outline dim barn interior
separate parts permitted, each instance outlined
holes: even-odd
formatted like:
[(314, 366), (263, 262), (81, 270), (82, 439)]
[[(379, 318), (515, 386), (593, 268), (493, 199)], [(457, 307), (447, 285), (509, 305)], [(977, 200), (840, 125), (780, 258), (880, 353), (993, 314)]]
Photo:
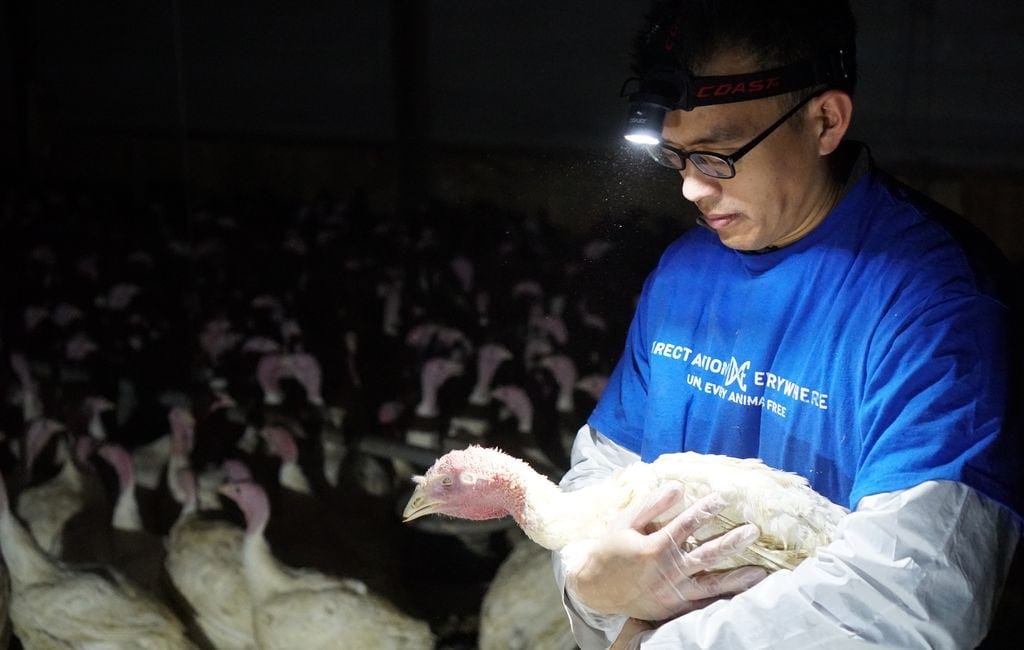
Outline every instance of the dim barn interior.
[[(4, 91), (0, 199), (0, 471), (1, 647), (48, 647), (48, 629), (70, 616), (80, 644), (106, 639), (148, 640), (139, 647), (302, 648), (328, 638), (350, 648), (576, 648), (551, 573), (550, 556), (509, 520), (463, 521), (436, 516), (401, 521), (415, 481), (443, 453), (475, 444), (501, 448), (556, 481), (568, 469), (571, 440), (589, 414), (617, 361), (642, 283), (665, 246), (694, 222), (673, 175), (661, 173), (619, 142), (626, 47), (641, 4), (601, 2), (607, 19), (570, 27), (570, 12), (538, 7), (536, 19), (518, 18), (511, 4), (358, 2), (347, 10), (255, 3), (244, 12), (176, 0), (154, 8), (57, 10), (56, 3), (7, 2), (9, 47), (0, 56)], [(1019, 115), (977, 120), (977, 104), (962, 105), (959, 121), (944, 113), (958, 100), (937, 88), (917, 124), (907, 100), (865, 114), (859, 132), (906, 182), (968, 217), (998, 243), (1020, 274), (1024, 237), (1019, 214), (1024, 194)], [(945, 0), (921, 18), (891, 7), (874, 16), (853, 3), (864, 26), (899, 20), (917, 36), (917, 57), (899, 69), (866, 47), (864, 93), (881, 95), (942, 65), (947, 46), (930, 40), (959, 4)], [(984, 39), (1012, 19), (996, 14), (964, 29), (968, 66), (1007, 65), (1020, 48)], [(594, 64), (580, 67), (561, 53), (570, 31)], [(1010, 581), (1004, 611), (1024, 607), (1021, 584)], [(984, 147), (963, 144), (979, 123)], [(898, 122), (906, 133), (891, 137), (880, 125)], [(19, 631), (11, 626), (12, 607), (20, 607)]]

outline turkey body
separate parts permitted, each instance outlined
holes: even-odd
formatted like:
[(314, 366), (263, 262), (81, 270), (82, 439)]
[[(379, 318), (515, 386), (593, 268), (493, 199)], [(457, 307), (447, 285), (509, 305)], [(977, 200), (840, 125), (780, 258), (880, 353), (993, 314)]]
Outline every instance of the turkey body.
[(186, 638), (183, 628), (164, 607), (115, 577), (110, 577), (86, 571), (55, 571), (49, 578), (16, 589), (10, 609), (14, 632), (27, 650), (39, 650), (91, 647), (131, 650), (178, 650), (194, 647)]
[(17, 508), (18, 514), (26, 523), (33, 536), (46, 552), (56, 557), (61, 555), (63, 542), (62, 535), (64, 527), (76, 514), (102, 501), (102, 490), (95, 477), (83, 471), (76, 463), (64, 441), (59, 440), (59, 455), (64, 461), (58, 474), (48, 481), (27, 488), (18, 495)]
[(186, 496), (182, 511), (167, 537), (167, 553), (164, 562), (168, 577), (177, 593), (184, 601), (194, 623), (208, 642), (218, 650), (252, 650), (256, 648), (253, 627), (252, 604), (242, 568), (241, 555), (244, 533), (241, 527), (197, 510), (197, 481), (189, 468), (180, 473)]
[(241, 567), (240, 555), (244, 533), (240, 527), (223, 520), (203, 517), (196, 512), (185, 516), (172, 527), (168, 539), (165, 565), (172, 584), (193, 613), (195, 623), (209, 642), (219, 650), (252, 650), (256, 648), (252, 618), (252, 603)]
[(752, 564), (765, 567), (768, 571), (795, 567), (817, 547), (831, 542), (840, 519), (848, 512), (811, 489), (803, 477), (768, 467), (758, 459), (743, 459), (686, 452), (666, 454), (650, 463), (633, 463), (602, 481), (568, 493), (525, 463), (498, 450), (474, 447), (445, 454), (420, 479), (403, 515), (407, 521), (434, 512), (469, 519), (490, 519), (510, 514), (529, 537), (545, 548), (559, 551), (571, 543), (599, 539), (622, 512), (639, 507), (661, 491), (674, 486), (682, 494), (676, 506), (653, 522), (661, 525), (704, 496), (717, 492), (728, 505), (695, 535), (694, 543), (713, 537), (744, 523), (758, 525), (761, 537), (744, 552), (714, 567), (720, 569)]
[(10, 616), (14, 632), (27, 650), (41, 650), (90, 647), (132, 650), (179, 650), (193, 647), (186, 637), (181, 623), (168, 609), (129, 583), (117, 573), (76, 569), (59, 563), (46, 554), (9, 510), (5, 488), (0, 493), (0, 546), (11, 577)]
[(242, 549), (242, 565), (253, 604), (253, 623), (258, 646), (265, 650), (364, 648), (387, 650), (414, 650), (434, 648), (434, 638), (427, 623), (408, 616), (386, 600), (370, 592), (362, 582), (330, 576), (310, 570), (294, 569), (281, 564), (273, 555), (262, 532), (270, 515), (265, 492), (255, 483), (232, 483), (222, 487), (223, 494), (237, 500), (246, 517), (247, 527)]
[(562, 598), (554, 579), (550, 551), (527, 539), (521, 539), (501, 564), (483, 598), (480, 614), (479, 650), (575, 650), (577, 646), (563, 608)]
[(381, 599), (365, 591), (358, 582), (335, 580), (323, 582), (302, 574), (292, 576), (282, 591), (266, 594), (257, 601), (254, 612), (254, 625), (259, 646), (265, 650), (284, 650), (300, 647), (314, 650), (340, 648), (379, 648), (383, 650), (408, 650), (434, 648), (427, 624), (411, 625), (410, 619)]

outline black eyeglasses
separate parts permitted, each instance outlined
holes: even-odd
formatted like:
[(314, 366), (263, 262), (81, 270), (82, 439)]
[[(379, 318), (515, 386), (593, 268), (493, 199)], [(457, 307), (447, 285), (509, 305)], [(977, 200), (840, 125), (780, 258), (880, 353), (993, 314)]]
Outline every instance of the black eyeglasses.
[(710, 177), (718, 179), (728, 179), (736, 176), (735, 163), (765, 139), (819, 93), (809, 95), (795, 105), (775, 122), (749, 142), (728, 156), (712, 152), (699, 151), (687, 152), (663, 143), (649, 145), (646, 150), (657, 163), (665, 167), (677, 170), (683, 170), (688, 159), (697, 170)]

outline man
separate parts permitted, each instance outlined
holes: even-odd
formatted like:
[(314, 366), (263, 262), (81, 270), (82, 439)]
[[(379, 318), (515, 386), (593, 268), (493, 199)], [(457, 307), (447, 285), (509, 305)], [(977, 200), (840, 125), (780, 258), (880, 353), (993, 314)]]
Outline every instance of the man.
[[(619, 362), (596, 409), (578, 435), (562, 489), (575, 490), (630, 462), (682, 450), (762, 458), (769, 465), (804, 475), (816, 490), (850, 509), (834, 540), (794, 570), (765, 574), (751, 567), (713, 576), (702, 570), (756, 538), (749, 525), (688, 552), (669, 536), (643, 530), (649, 515), (607, 535), (584, 558), (555, 557), (573, 630), (581, 647), (705, 648), (830, 647), (971, 648), (985, 638), (1019, 535), (1011, 464), (1019, 458), (1011, 430), (1011, 377), (1016, 369), (1006, 346), (1010, 311), (1000, 292), (1003, 267), (998, 251), (972, 228), (874, 168), (864, 146), (844, 140), (853, 113), (854, 21), (847, 2), (669, 0), (656, 5), (636, 43), (636, 63), (647, 84), (633, 98), (668, 110), (650, 155), (681, 174), (683, 196), (700, 210), (699, 224), (670, 246), (646, 282)], [(722, 506), (711, 499), (678, 516), (675, 530), (692, 531)]]

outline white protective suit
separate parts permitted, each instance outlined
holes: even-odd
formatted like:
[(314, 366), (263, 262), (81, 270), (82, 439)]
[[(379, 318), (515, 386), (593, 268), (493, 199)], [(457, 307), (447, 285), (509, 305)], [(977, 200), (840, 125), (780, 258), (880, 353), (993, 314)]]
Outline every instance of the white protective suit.
[[(674, 619), (639, 637), (639, 648), (691, 649), (820, 648), (974, 648), (986, 635), (1020, 535), (1018, 521), (1007, 509), (959, 482), (930, 480), (912, 488), (865, 497), (841, 523), (835, 540), (791, 571), (777, 571), (744, 593)], [(572, 466), (560, 484), (568, 492), (601, 480), (617, 469), (640, 458), (585, 425), (577, 435), (572, 454)], [(555, 571), (575, 637), (583, 650), (609, 647), (618, 635), (627, 617), (598, 615), (566, 594), (564, 564), (555, 552)]]

